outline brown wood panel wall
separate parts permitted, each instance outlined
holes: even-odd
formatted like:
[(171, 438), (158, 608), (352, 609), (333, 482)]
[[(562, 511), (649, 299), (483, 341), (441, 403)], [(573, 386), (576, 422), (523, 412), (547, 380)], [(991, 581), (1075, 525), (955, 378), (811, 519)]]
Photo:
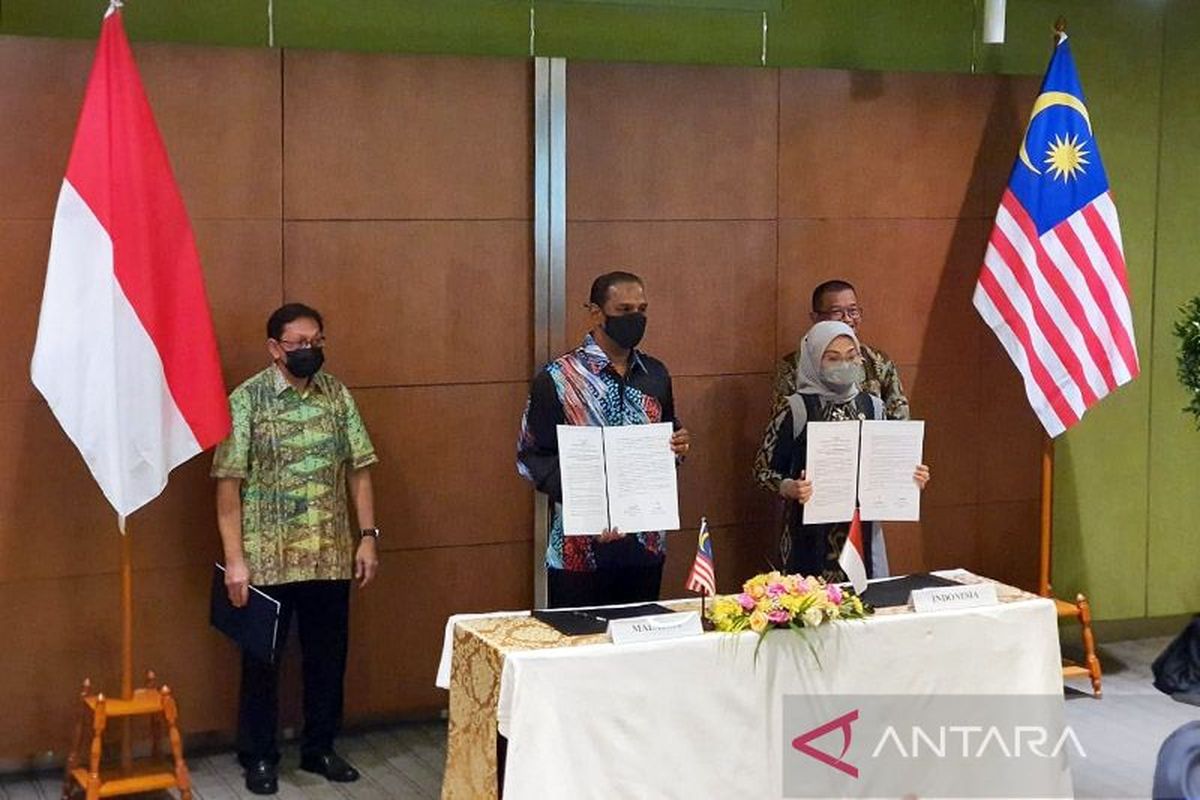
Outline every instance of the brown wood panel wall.
[[(917, 415), (929, 420), (929, 460), (935, 472), (922, 524), (888, 526), (897, 570), (962, 565), (1026, 584), (1034, 577), (1038, 434), (1015, 375), (969, 308), (970, 291), (988, 224), (1034, 84), (1018, 79), (574, 63), (569, 73), (568, 322), (572, 339), (583, 332), (582, 302), (595, 273), (622, 266), (647, 277), (652, 312), (646, 347), (673, 368), (680, 414), (696, 435), (696, 450), (681, 474), (682, 514), (689, 527), (706, 513), (714, 525), (722, 588), (766, 566), (776, 547), (776, 507), (750, 483), (749, 467), (768, 411), (771, 371), (806, 326), (807, 295), (813, 283), (838, 274), (859, 284), (867, 311), (865, 338), (891, 351), (900, 364)], [(431, 683), (446, 611), (528, 606), (533, 496), (513, 470), (513, 445), (532, 364), (530, 197), (532, 78), (528, 62), (140, 45), (135, 50), (196, 230), (229, 385), (263, 366), (263, 318), (282, 300), (305, 300), (328, 315), (329, 369), (353, 387), (383, 460), (375, 472), (385, 541), (381, 579), (355, 599), (347, 713), (352, 721), (425, 713), (445, 702)], [(117, 543), (113, 514), (24, 374), (34, 339), (53, 210), (92, 53), (91, 43), (0, 37), (0, 94), (0, 301), (18, 376), (0, 389), (0, 613), (8, 636), (0, 681), (0, 759), (9, 764), (64, 747), (73, 690), (85, 673), (109, 687), (116, 683)], [(138, 666), (153, 665), (178, 691), (188, 732), (231, 731), (236, 691), (236, 654), (206, 624), (208, 569), (219, 553), (205, 456), (178, 469), (164, 495), (135, 517)], [(692, 538), (681, 533), (673, 539), (663, 594), (681, 594)], [(431, 578), (456, 594), (430, 592)]]
[[(351, 55), (138, 44), (136, 55), (195, 228), (228, 384), (233, 386), (266, 364), (264, 318), (285, 299), (309, 302), (327, 315), (330, 371), (352, 386), (382, 459), (375, 473), (380, 523), (385, 531), (380, 581), (354, 597), (347, 705), (350, 721), (431, 713), (445, 702), (432, 683), (446, 611), (529, 606), (532, 497), (514, 470), (515, 438), (532, 364), (530, 197), (532, 77), (528, 62)], [(114, 691), (118, 678), (118, 543), (115, 519), (76, 453), (25, 376), (35, 334), (53, 212), (92, 55), (89, 43), (0, 37), (0, 71), (12, 78), (0, 86), (0, 301), (17, 377), (0, 386), (0, 613), (7, 636), (0, 674), (0, 764), (17, 765), (67, 744), (74, 692), (85, 674)], [(208, 580), (219, 549), (206, 454), (176, 470), (164, 495), (129, 520), (135, 550), (136, 661), (157, 669), (179, 695), (185, 732), (230, 734), (235, 722), (237, 659), (232, 647), (207, 626)], [(296, 687), (298, 670), (289, 662), (284, 676)], [(287, 725), (298, 718), (296, 703), (287, 703)], [(455, 586), (453, 598), (429, 586)]]
[[(1029, 79), (807, 70), (768, 70), (576, 63), (568, 72), (568, 324), (573, 338), (584, 331), (583, 303), (592, 277), (610, 268), (628, 268), (647, 279), (651, 316), (645, 346), (672, 368), (681, 417), (696, 436), (693, 454), (681, 471), (682, 514), (689, 529), (705, 513), (713, 524), (720, 586), (727, 590), (777, 556), (777, 502), (751, 485), (750, 465), (768, 416), (774, 360), (794, 349), (807, 326), (811, 289), (822, 280), (841, 276), (857, 285), (865, 308), (864, 339), (888, 351), (900, 367), (916, 417), (927, 420), (927, 458), (936, 476), (925, 498), (922, 523), (886, 525), (895, 571), (964, 566), (1029, 587), (1036, 575), (1039, 428), (1024, 401), (1020, 381), (972, 309), (971, 295), (993, 213), (1035, 84)], [(693, 547), (690, 535), (673, 536), (664, 594), (679, 595)]]

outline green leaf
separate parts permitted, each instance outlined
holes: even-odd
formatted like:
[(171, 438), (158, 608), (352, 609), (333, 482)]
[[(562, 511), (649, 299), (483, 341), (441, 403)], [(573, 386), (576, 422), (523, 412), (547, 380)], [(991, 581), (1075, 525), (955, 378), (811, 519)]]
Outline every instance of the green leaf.
[(1174, 324), (1174, 332), (1180, 341), (1178, 356), (1178, 378), (1189, 395), (1189, 403), (1182, 410), (1192, 414), (1196, 420), (1197, 428), (1200, 429), (1200, 296), (1196, 296), (1180, 308), (1182, 318)]

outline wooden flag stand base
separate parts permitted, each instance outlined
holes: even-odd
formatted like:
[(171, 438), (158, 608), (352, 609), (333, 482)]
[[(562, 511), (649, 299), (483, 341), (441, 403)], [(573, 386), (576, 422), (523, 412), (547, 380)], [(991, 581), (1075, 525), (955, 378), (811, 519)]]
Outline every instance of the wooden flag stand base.
[[(109, 699), (102, 693), (92, 693), (90, 682), (85, 679), (80, 699), (79, 718), (65, 770), (62, 800), (71, 800), (81, 790), (86, 800), (174, 788), (178, 788), (182, 800), (191, 800), (190, 776), (182, 752), (182, 742), (177, 723), (177, 706), (169, 688), (164, 685), (155, 689), (155, 676), (152, 671), (147, 674), (147, 688), (135, 690), (129, 698)], [(124, 721), (121, 765), (101, 769), (103, 739), (109, 720), (119, 718)], [(129, 757), (129, 719), (148, 716), (151, 739), (150, 757), (136, 760)], [(170, 757), (164, 757), (161, 750), (164, 722), (170, 747)], [(80, 756), (88, 736), (90, 740), (86, 767), (80, 764)]]
[(1102, 675), (1101, 664), (1096, 654), (1089, 601), (1083, 593), (1077, 594), (1074, 602), (1063, 600), (1053, 596), (1050, 580), (1050, 571), (1052, 544), (1052, 504), (1054, 452), (1052, 439), (1047, 437), (1044, 442), (1042, 465), (1041, 544), (1039, 587), (1039, 595), (1054, 600), (1059, 618), (1076, 618), (1081, 626), (1082, 642), (1085, 654), (1086, 666), (1064, 659), (1062, 669), (1064, 678), (1075, 677), (1089, 677), (1093, 688), (1093, 696), (1098, 699), (1102, 696)]
[[(177, 706), (171, 690), (165, 685), (155, 687), (156, 677), (153, 671), (147, 672), (146, 687), (134, 690), (132, 684), (132, 576), (130, 535), (125, 531), (121, 535), (122, 618), (122, 696), (118, 699), (108, 698), (102, 692), (93, 694), (90, 680), (85, 679), (79, 700), (78, 717), (65, 769), (62, 800), (72, 800), (81, 790), (86, 800), (174, 788), (178, 789), (182, 800), (192, 800), (190, 778), (182, 750), (182, 742), (177, 723)], [(104, 736), (110, 720), (122, 720), (120, 764), (101, 769)], [(151, 740), (150, 757), (136, 760), (132, 758), (131, 722), (138, 717), (148, 718)], [(170, 747), (170, 757), (164, 757), (161, 750), (164, 728)], [(80, 763), (86, 739), (88, 745), (86, 766)]]

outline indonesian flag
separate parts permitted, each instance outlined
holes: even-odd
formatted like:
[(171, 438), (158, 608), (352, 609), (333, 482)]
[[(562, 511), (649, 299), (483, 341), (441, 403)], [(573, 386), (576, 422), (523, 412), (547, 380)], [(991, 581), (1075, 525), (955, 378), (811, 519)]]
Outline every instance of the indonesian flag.
[(32, 380), (83, 457), (106, 498), (123, 518), (160, 494), (173, 468), (223, 439), (230, 429), (230, 417), (201, 270), (190, 224), (114, 2), (105, 17), (55, 215), (45, 287), (31, 368)]
[(863, 556), (863, 541), (862, 526), (859, 511), (857, 506), (853, 513), (849, 531), (838, 562), (856, 591), (860, 594), (867, 588), (867, 572)]

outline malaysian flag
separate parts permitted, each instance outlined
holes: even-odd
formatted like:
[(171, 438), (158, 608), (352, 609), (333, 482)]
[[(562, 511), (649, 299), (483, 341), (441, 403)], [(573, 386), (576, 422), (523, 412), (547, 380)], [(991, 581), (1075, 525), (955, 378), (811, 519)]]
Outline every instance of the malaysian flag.
[(1119, 222), (1093, 130), (1093, 126), (1065, 34), (1060, 34), (999, 208), (974, 296), (974, 304), (1023, 376), (1027, 399), (1049, 435), (1055, 437), (1080, 420), (1086, 410), (1120, 385), (1130, 382), (1139, 372)]
[(686, 585), (687, 590), (712, 596), (716, 594), (714, 561), (711, 540), (706, 519), (702, 518), (697, 551)]

